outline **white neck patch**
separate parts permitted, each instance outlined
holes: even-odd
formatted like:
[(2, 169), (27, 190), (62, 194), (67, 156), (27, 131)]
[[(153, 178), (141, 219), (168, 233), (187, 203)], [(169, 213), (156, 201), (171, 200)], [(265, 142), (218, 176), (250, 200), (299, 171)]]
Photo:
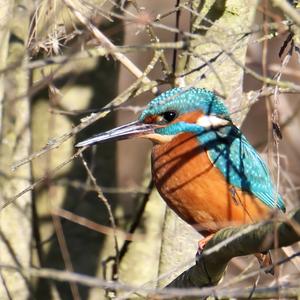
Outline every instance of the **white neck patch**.
[(204, 115), (204, 116), (199, 117), (196, 122), (196, 124), (207, 129), (209, 129), (222, 126), (229, 124), (229, 121), (218, 117), (213, 115), (207, 115), (209, 116)]

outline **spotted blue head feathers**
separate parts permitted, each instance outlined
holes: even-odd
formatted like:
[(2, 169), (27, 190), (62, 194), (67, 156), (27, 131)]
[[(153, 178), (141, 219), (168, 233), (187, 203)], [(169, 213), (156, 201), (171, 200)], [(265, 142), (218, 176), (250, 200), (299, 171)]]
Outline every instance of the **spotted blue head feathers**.
[(221, 100), (217, 95), (212, 92), (205, 89), (195, 88), (184, 89), (180, 88), (174, 88), (163, 93), (151, 101), (145, 110), (144, 110), (139, 118), (139, 120), (143, 122), (147, 117), (154, 115), (159, 115), (164, 113), (168, 111), (172, 111), (176, 112), (180, 115), (198, 110), (200, 111), (205, 115), (213, 115), (225, 118), (230, 119), (229, 111)]
[[(184, 89), (180, 88), (174, 88), (163, 93), (151, 101), (147, 107), (142, 113), (138, 120), (142, 123), (151, 123), (163, 126), (154, 129), (154, 132), (161, 135), (171, 135), (173, 136), (182, 133), (192, 133), (199, 134), (208, 128), (226, 125), (231, 122), (230, 115), (228, 110), (220, 98), (212, 92), (205, 89), (195, 88)], [(197, 124), (196, 122), (191, 123), (182, 121), (176, 122), (176, 119), (191, 112), (198, 112), (205, 116), (209, 116), (209, 118), (202, 118), (201, 122)]]

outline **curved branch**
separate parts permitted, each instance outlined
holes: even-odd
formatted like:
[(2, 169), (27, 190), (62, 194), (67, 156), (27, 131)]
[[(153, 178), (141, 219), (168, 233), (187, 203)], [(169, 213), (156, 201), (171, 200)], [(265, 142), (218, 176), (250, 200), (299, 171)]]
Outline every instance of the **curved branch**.
[[(232, 258), (266, 251), (272, 249), (288, 246), (300, 240), (300, 209), (296, 209), (283, 219), (272, 220), (251, 225), (245, 225), (238, 227), (230, 227), (223, 229), (216, 233), (212, 239), (208, 242), (202, 254), (197, 261), (195, 265), (180, 275), (168, 285), (168, 287), (185, 288), (212, 286), (218, 284), (224, 273), (229, 262)], [(277, 246), (274, 242), (274, 237), (275, 231), (278, 237), (278, 241)]]

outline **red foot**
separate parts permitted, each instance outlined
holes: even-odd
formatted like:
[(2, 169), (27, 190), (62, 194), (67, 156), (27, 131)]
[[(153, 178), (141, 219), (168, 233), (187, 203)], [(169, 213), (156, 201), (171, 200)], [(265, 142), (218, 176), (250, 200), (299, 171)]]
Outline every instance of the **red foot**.
[(201, 253), (204, 249), (206, 245), (213, 236), (213, 234), (209, 235), (206, 237), (198, 241), (198, 252)]

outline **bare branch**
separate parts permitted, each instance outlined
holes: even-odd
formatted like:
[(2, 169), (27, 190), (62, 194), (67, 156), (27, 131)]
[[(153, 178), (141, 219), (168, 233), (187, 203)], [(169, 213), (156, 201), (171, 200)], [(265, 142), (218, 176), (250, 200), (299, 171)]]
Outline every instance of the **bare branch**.
[(299, 26), (300, 26), (300, 15), (295, 8), (288, 3), (288, 1), (284, 0), (272, 0), (274, 6), (277, 7), (278, 7), (289, 17)]
[(103, 45), (107, 47), (111, 50), (116, 50), (113, 54), (128, 70), (138, 78), (142, 77), (143, 75), (143, 80), (145, 83), (149, 83), (150, 81), (138, 67), (123, 54), (117, 51), (117, 49), (113, 43), (95, 26), (89, 21), (89, 19), (76, 9), (72, 1), (70, 0), (64, 0), (65, 3), (79, 20), (80, 22), (86, 26), (99, 41)]
[(105, 117), (107, 115), (114, 109), (122, 104), (127, 101), (130, 96), (137, 95), (152, 88), (158, 84), (155, 82), (151, 82), (148, 84), (142, 84), (143, 80), (147, 75), (154, 67), (160, 57), (161, 53), (160, 51), (156, 51), (153, 58), (144, 71), (142, 76), (138, 79), (131, 85), (122, 93), (101, 109), (99, 113), (95, 114), (95, 112), (86, 118), (82, 119), (80, 124), (75, 127), (70, 131), (56, 138), (49, 140), (47, 144), (43, 148), (27, 157), (14, 163), (12, 166), (13, 171), (19, 167), (31, 161), (36, 158), (41, 156), (53, 149), (57, 148), (64, 142), (82, 130), (98, 120)]
[(138, 234), (136, 234), (128, 233), (122, 230), (116, 228), (112, 228), (92, 221), (84, 217), (75, 214), (69, 211), (63, 209), (58, 208), (54, 209), (53, 209), (52, 213), (60, 217), (70, 221), (88, 228), (99, 233), (112, 236), (116, 235), (120, 238), (130, 241), (133, 241), (142, 240), (142, 236)]

